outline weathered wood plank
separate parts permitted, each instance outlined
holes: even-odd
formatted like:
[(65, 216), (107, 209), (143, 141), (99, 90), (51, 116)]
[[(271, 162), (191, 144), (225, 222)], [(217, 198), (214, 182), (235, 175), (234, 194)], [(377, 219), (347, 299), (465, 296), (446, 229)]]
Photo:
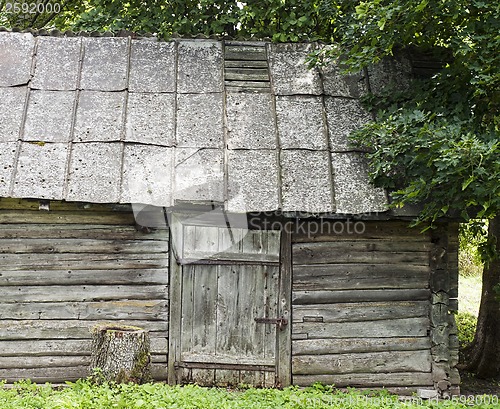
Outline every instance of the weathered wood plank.
[(341, 290), (317, 291), (293, 291), (292, 296), (292, 301), (294, 305), (307, 304), (327, 304), (345, 302), (400, 301), (409, 301), (413, 300), (417, 301), (430, 299), (430, 289), (389, 289), (385, 290), (381, 289), (379, 290), (365, 290), (361, 291)]
[(33, 382), (38, 383), (44, 383), (48, 382), (53, 383), (63, 383), (67, 381), (75, 381), (79, 379), (88, 377), (90, 374), (88, 365), (82, 365), (84, 366), (62, 367), (32, 368), (22, 368), (0, 369), (0, 379), (4, 380), (8, 383), (12, 383), (24, 379), (29, 379)]
[(291, 299), (292, 289), (292, 274), (291, 234), (284, 231), (280, 233), (280, 277), (278, 303), (279, 316), (288, 320), (288, 325), (278, 330), (277, 349), (277, 355), (276, 382), (282, 386), (286, 387), (292, 384), (292, 375), (291, 364), (292, 350), (291, 343), (292, 325), (291, 321), (294, 313)]
[(4, 266), (5, 270), (0, 271), (0, 287), (5, 286), (38, 285), (42, 286), (61, 285), (82, 285), (86, 284), (99, 285), (119, 285), (138, 284), (142, 285), (155, 284), (168, 284), (168, 268), (148, 269), (99, 270), (75, 270), (71, 269), (63, 270), (22, 270), (12, 271), (8, 270), (9, 266)]
[(267, 55), (265, 47), (257, 46), (239, 46), (233, 45), (231, 46), (226, 46), (224, 54), (226, 60), (256, 60), (267, 61)]
[(12, 357), (27, 356), (31, 357), (46, 356), (83, 356), (90, 355), (91, 345), (91, 340), (90, 336), (86, 339), (49, 340), (18, 340), (0, 341), (0, 355), (4, 357)]
[(129, 300), (123, 300), (92, 302), (24, 302), (0, 303), (0, 319), (14, 319), (18, 320), (31, 319), (70, 319), (99, 320), (128, 319), (135, 320), (168, 321), (168, 301), (164, 299), (158, 300), (135, 300), (131, 299)]
[(23, 253), (51, 254), (64, 253), (120, 254), (141, 253), (161, 253), (166, 256), (168, 249), (168, 242), (164, 241), (122, 240), (94, 240), (86, 238), (78, 239), (51, 239), (47, 238), (43, 239), (4, 239), (0, 238), (0, 253), (20, 254)]
[(215, 377), (216, 369), (189, 369), (190, 373), (190, 379), (189, 383), (196, 383), (201, 386), (211, 386), (215, 385)]
[(105, 212), (93, 213), (87, 213), (76, 211), (54, 212), (54, 213), (42, 211), (2, 210), (0, 213), (0, 224), (6, 223), (11, 224), (17, 223), (24, 224), (29, 224), (33, 223), (40, 224), (82, 224), (86, 223), (90, 224), (113, 225), (135, 225), (134, 215), (131, 213)]
[(293, 259), (294, 265), (321, 264), (333, 264), (337, 263), (341, 264), (350, 263), (384, 264), (389, 265), (393, 264), (408, 263), (425, 266), (429, 264), (429, 254), (425, 251), (358, 251), (340, 248), (336, 248), (330, 249), (326, 246), (312, 246), (319, 243), (304, 243), (293, 247)]
[(243, 83), (236, 86), (231, 86), (232, 83), (233, 82), (229, 81), (225, 83), (225, 88), (227, 92), (232, 93), (244, 93), (248, 92), (255, 93), (270, 93), (270, 87), (265, 87), (261, 88), (253, 87), (247, 84), (248, 83)]
[(215, 381), (214, 385), (221, 387), (234, 386), (238, 386), (240, 383), (240, 369), (215, 369)]
[(151, 300), (164, 298), (168, 290), (168, 286), (164, 285), (151, 285), (147, 286), (139, 285), (96, 286), (92, 285), (86, 286), (73, 286), (9, 286), (3, 287), (2, 302), (52, 302), (91, 301), (116, 300), (132, 299), (141, 300)]
[(182, 267), (176, 262), (176, 253), (182, 253), (183, 249), (183, 241), (184, 235), (183, 228), (175, 215), (170, 215), (169, 221), (170, 221), (172, 245), (170, 251), (170, 291), (169, 322), (168, 320), (170, 338), (169, 339), (167, 373), (166, 379), (171, 386), (181, 381), (183, 376), (175, 367), (175, 363), (180, 360), (181, 349), (182, 309), (182, 286), (183, 282)]
[(168, 268), (168, 255), (164, 255), (159, 253), (153, 254), (85, 254), (65, 253), (63, 254), (35, 254), (24, 257), (19, 257), (19, 255), (4, 254), (0, 254), (0, 264), (8, 266), (8, 271), (27, 270), (32, 269), (35, 262), (38, 269), (55, 270), (69, 269), (72, 270), (88, 270), (137, 269)]
[(279, 259), (277, 255), (267, 254), (255, 254), (237, 253), (239, 254), (223, 252), (214, 254), (215, 253), (203, 252), (193, 252), (188, 254), (186, 258), (179, 260), (181, 264), (235, 264), (240, 263), (244, 264), (279, 265)]
[(225, 84), (227, 87), (231, 87), (235, 89), (240, 88), (253, 90), (254, 89), (259, 90), (257, 89), (268, 90), (270, 89), (270, 83), (266, 81), (254, 81), (246, 80), (244, 81), (232, 80), (230, 81), (226, 81)]
[(316, 382), (319, 382), (328, 385), (334, 384), (337, 387), (388, 387), (395, 386), (399, 387), (408, 386), (433, 386), (431, 373), (419, 372), (383, 373), (366, 373), (325, 375), (293, 375), (294, 384), (300, 386), (309, 386)]
[(40, 356), (34, 357), (28, 356), (6, 357), (0, 356), (0, 369), (35, 368), (60, 367), (75, 367), (89, 365), (90, 363), (90, 356)]
[(254, 371), (245, 371), (241, 370), (240, 373), (240, 384), (255, 385), (256, 387), (261, 386), (263, 387), (266, 386), (266, 374), (271, 374), (274, 378), (275, 374), (274, 372)]
[(293, 374), (302, 375), (319, 375), (361, 373), (367, 372), (372, 373), (403, 372), (430, 372), (431, 368), (431, 357), (429, 349), (419, 351), (401, 351), (379, 352), (344, 354), (316, 355), (293, 356), (292, 361), (292, 370)]
[[(91, 354), (91, 340), (89, 332), (89, 337), (85, 339), (76, 339), (26, 340), (22, 340), (0, 341), (0, 356), (7, 357), (11, 357), (28, 356), (32, 357), (43, 356), (78, 356)], [(154, 355), (164, 355), (166, 360), (166, 356), (168, 352), (168, 339), (165, 337), (159, 337), (156, 333), (152, 333), (151, 340), (151, 353)]]
[[(75, 381), (81, 378), (85, 378), (90, 375), (88, 366), (74, 366), (70, 367), (57, 367), (35, 368), (22, 368), (0, 369), (0, 378), (10, 383), (23, 379), (30, 379), (34, 382), (39, 383), (51, 382), (49, 383), (63, 383), (66, 381)], [(151, 374), (154, 379), (160, 381), (166, 380), (166, 367), (164, 363), (151, 364)]]
[(267, 69), (249, 68), (226, 68), (225, 73), (225, 80), (233, 81), (269, 81), (269, 73)]
[(292, 341), (292, 353), (294, 356), (303, 355), (317, 355), (332, 354), (355, 353), (372, 352), (395, 351), (409, 351), (430, 349), (431, 345), (428, 337), (393, 337), (391, 338), (358, 338), (316, 339), (296, 340)]
[(217, 307), (217, 298), (218, 290), (217, 285), (218, 279), (217, 266), (193, 266), (194, 270), (193, 313), (193, 320), (192, 327), (183, 330), (192, 331), (193, 343), (190, 347), (190, 351), (194, 354), (215, 354), (216, 350), (216, 345), (217, 323), (216, 319)]
[(419, 228), (409, 228), (409, 222), (401, 221), (362, 221), (362, 226), (357, 226), (357, 231), (354, 227), (356, 222), (352, 220), (336, 220), (329, 221), (322, 218), (319, 231), (316, 235), (306, 231), (302, 232), (298, 231), (292, 238), (293, 243), (328, 242), (337, 242), (341, 240), (361, 240), (366, 241), (375, 239), (378, 241), (382, 240), (394, 242), (397, 241), (411, 241), (430, 242), (430, 232), (420, 233)]
[(252, 60), (225, 60), (224, 65), (225, 68), (261, 68), (268, 69), (268, 65), (267, 61), (263, 60), (254, 61)]
[(216, 366), (219, 364), (226, 365), (230, 365), (232, 364), (246, 366), (244, 365), (253, 366), (268, 366), (275, 367), (275, 362), (274, 357), (251, 357), (253, 356), (242, 357), (235, 361), (235, 357), (236, 356), (222, 353), (206, 354), (187, 353), (183, 353), (181, 357), (181, 361), (187, 363), (198, 363), (211, 364)]
[(29, 228), (20, 228), (19, 224), (0, 224), (0, 237), (4, 239), (80, 239), (84, 238), (88, 239), (109, 240), (157, 240), (168, 241), (169, 237), (168, 230), (157, 230), (150, 233), (144, 233), (137, 230), (135, 226), (130, 226), (91, 224), (92, 225), (80, 224), (56, 224), (49, 227), (45, 224), (38, 224), (30, 223)]
[(404, 264), (399, 266), (374, 264), (353, 264), (349, 263), (345, 264), (337, 263), (332, 264), (320, 264), (294, 265), (293, 272), (294, 281), (304, 280), (308, 278), (314, 279), (317, 276), (325, 276), (329, 275), (333, 276), (340, 275), (367, 277), (382, 274), (388, 274), (408, 276), (412, 275), (419, 276), (428, 276), (430, 271), (429, 266), (413, 265)]
[(267, 237), (273, 237), (278, 244), (280, 239), (276, 239), (277, 232), (271, 232), (259, 230), (246, 230), (238, 228), (227, 229), (227, 228), (203, 226), (184, 226), (185, 238), (183, 256), (187, 257), (194, 252), (219, 253), (222, 257), (226, 254), (226, 258), (237, 257), (243, 253), (263, 255), (268, 254), (279, 255), (279, 247), (274, 247), (271, 252), (267, 250)]
[(429, 251), (432, 245), (430, 242), (407, 241), (371, 240), (361, 240), (352, 240), (321, 242), (300, 243), (293, 244), (293, 255), (297, 256), (306, 251), (309, 254), (340, 251), (357, 252), (425, 252)]
[(384, 265), (348, 265), (314, 264), (312, 265), (300, 265), (294, 267), (294, 279), (293, 286), (294, 290), (335, 290), (350, 289), (355, 290), (385, 288), (401, 289), (422, 288), (428, 288), (429, 284), (429, 268), (426, 266), (411, 266), (412, 268), (408, 268), (392, 265), (388, 266)]
[[(77, 320), (25, 320), (21, 321), (13, 320), (4, 320), (0, 322), (0, 340), (17, 340), (40, 339), (80, 339), (90, 337), (90, 331), (95, 325), (104, 323), (101, 321)], [(168, 323), (160, 321), (115, 320), (106, 322), (118, 323), (136, 326), (146, 329), (153, 333), (157, 333), (156, 336), (166, 337)]]
[(312, 320), (320, 322), (344, 322), (371, 321), (391, 319), (420, 317), (429, 315), (429, 303), (425, 301), (394, 301), (390, 302), (375, 302), (353, 303), (342, 303), (327, 305), (322, 304), (300, 305), (294, 306), (293, 311), (293, 323)]
[(294, 333), (307, 334), (308, 339), (327, 338), (353, 338), (372, 337), (376, 338), (405, 337), (419, 337), (427, 335), (427, 331), (430, 327), (429, 318), (425, 317), (420, 317), (416, 318), (411, 318), (373, 321), (369, 321), (334, 323), (317, 323), (313, 322), (299, 323), (295, 323), (292, 330)]

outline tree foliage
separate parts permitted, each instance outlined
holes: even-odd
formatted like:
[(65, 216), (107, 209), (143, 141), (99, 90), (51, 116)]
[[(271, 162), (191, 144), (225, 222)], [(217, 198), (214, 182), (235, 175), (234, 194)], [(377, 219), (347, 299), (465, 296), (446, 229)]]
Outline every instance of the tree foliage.
[(489, 219), (499, 213), (500, 204), (500, 4), (492, 1), (468, 0), (453, 1), (443, 0), (437, 2), (404, 0), (395, 1), (373, 0), (358, 3), (353, 14), (343, 19), (345, 30), (336, 47), (328, 49), (315, 57), (330, 60), (347, 55), (343, 63), (356, 70), (377, 62), (403, 47), (417, 47), (422, 50), (446, 50), (449, 61), (445, 68), (430, 79), (413, 82), (410, 88), (401, 93), (390, 90), (384, 95), (369, 99), (369, 107), (377, 113), (377, 122), (368, 124), (354, 135), (354, 141), (369, 151), (373, 179), (376, 184), (393, 190), (394, 206), (409, 203), (426, 203), (419, 219), (434, 221), (440, 217), (461, 215), (467, 221), (472, 215)]
[[(64, 11), (58, 15), (51, 15), (6, 14), (1, 12), (6, 8), (0, 8), (0, 25), (23, 28), (53, 28), (89, 31), (112, 31), (126, 30), (139, 33), (153, 33), (162, 38), (169, 38), (174, 34), (190, 36), (203, 35), (229, 36), (240, 38), (270, 38), (274, 41), (298, 41), (331, 40), (332, 22), (328, 15), (324, 13), (323, 1), (311, 0), (250, 0), (246, 2), (239, 2), (235, 0), (131, 0), (127, 1), (117, 0), (67, 0), (62, 3)], [(39, 2), (43, 0), (32, 0)]]

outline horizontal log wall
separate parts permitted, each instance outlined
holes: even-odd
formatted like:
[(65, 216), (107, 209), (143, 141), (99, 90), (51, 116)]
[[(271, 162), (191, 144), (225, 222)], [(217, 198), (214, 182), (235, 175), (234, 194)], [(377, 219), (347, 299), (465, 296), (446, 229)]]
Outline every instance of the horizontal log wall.
[(91, 336), (90, 331), (96, 324), (108, 322), (139, 326), (150, 331), (152, 348), (153, 376), (159, 380), (165, 380), (168, 343), (168, 231), (162, 230), (146, 233), (136, 227), (131, 210), (103, 205), (81, 205), (56, 202), (50, 204), (50, 211), (40, 210), (38, 201), (0, 199), (0, 289), (2, 296), (0, 300), (0, 379), (9, 382), (28, 377), (34, 381), (59, 383), (88, 376), (89, 372)]
[(385, 387), (389, 389), (402, 388), (410, 392), (420, 388), (433, 388), (430, 330), (430, 268), (429, 259), (432, 246), (430, 235), (408, 228), (407, 222), (393, 221), (364, 222), (364, 228), (342, 234), (295, 235), (292, 239), (293, 280), (292, 373), (294, 384), (306, 386), (318, 381), (327, 384), (334, 384), (338, 387), (352, 386), (363, 388)]

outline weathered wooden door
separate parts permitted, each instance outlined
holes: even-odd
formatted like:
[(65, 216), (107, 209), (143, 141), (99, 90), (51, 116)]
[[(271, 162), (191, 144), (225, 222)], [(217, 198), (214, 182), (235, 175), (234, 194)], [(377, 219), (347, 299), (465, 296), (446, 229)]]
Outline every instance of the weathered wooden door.
[(290, 336), (289, 317), (290, 279), (289, 270), (279, 260), (284, 255), (280, 248), (280, 231), (272, 231), (236, 229), (214, 226), (195, 226), (178, 221), (171, 224), (174, 241), (172, 248), (169, 353), (169, 383), (193, 382), (202, 385), (235, 385), (243, 383), (258, 386), (286, 385), (290, 383)]

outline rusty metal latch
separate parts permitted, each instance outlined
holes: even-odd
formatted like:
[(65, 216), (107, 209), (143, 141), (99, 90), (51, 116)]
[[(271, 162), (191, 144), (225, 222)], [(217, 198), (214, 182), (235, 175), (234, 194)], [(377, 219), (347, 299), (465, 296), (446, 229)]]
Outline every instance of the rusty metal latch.
[(288, 326), (288, 320), (284, 318), (254, 318), (255, 323), (273, 324), (277, 325), (277, 326), (281, 331), (287, 324)]

